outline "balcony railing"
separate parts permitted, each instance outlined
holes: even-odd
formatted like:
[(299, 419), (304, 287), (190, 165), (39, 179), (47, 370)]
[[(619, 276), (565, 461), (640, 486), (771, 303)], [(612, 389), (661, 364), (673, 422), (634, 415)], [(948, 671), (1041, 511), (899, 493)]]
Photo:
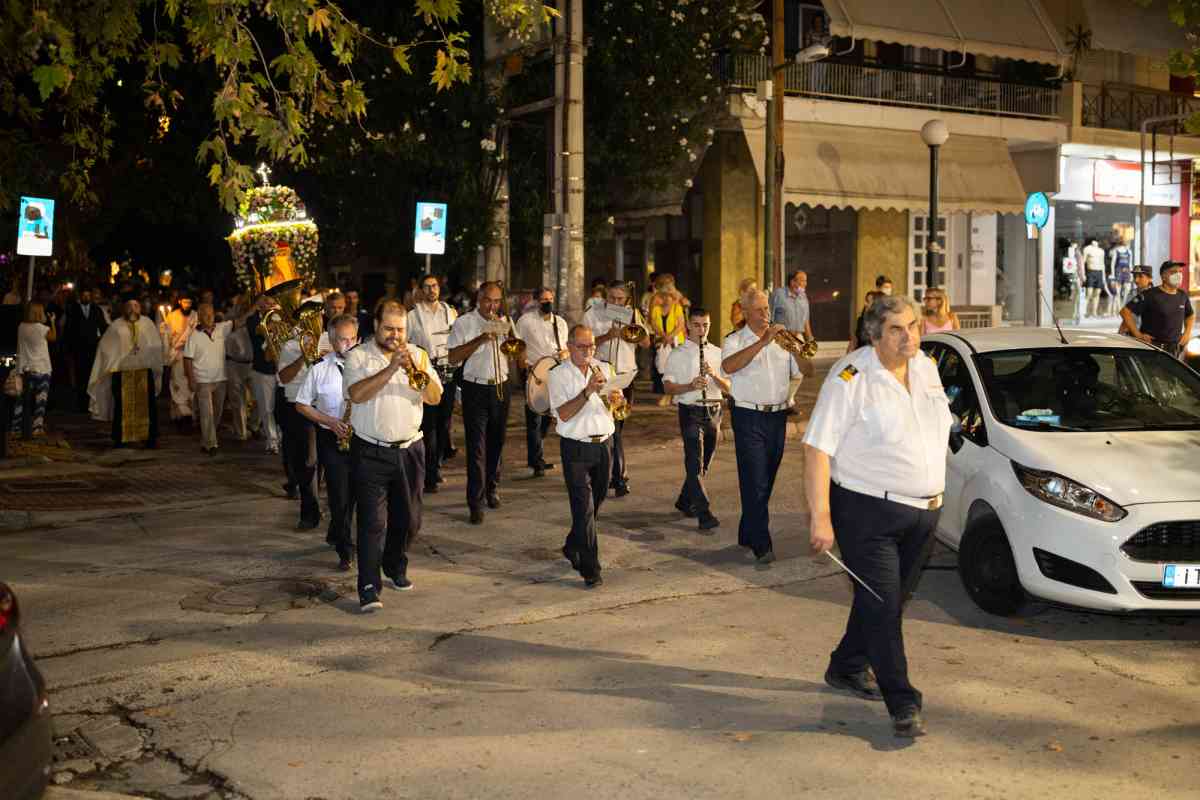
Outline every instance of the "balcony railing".
[[(970, 113), (1040, 119), (1058, 119), (1061, 93), (1058, 88), (1015, 83), (980, 77), (960, 77), (938, 72), (890, 67), (832, 62), (789, 65), (785, 70), (787, 94), (845, 101), (957, 111)], [(718, 68), (726, 87), (754, 92), (759, 81), (770, 79), (769, 59), (762, 56), (727, 55), (719, 57)]]
[(1200, 98), (1189, 95), (1158, 91), (1147, 88), (1114, 84), (1083, 84), (1082, 125), (1089, 127), (1131, 131), (1139, 131), (1141, 122), (1147, 118), (1200, 112)]

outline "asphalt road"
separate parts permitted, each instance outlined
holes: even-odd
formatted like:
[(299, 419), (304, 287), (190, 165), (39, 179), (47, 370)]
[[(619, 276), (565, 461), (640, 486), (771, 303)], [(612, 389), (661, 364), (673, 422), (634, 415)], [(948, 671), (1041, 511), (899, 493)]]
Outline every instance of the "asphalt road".
[(835, 694), (821, 680), (844, 623), (849, 593), (845, 576), (807, 556), (799, 444), (791, 440), (771, 509), (779, 562), (761, 569), (736, 545), (737, 489), (732, 446), (723, 443), (708, 481), (722, 527), (704, 536), (671, 508), (683, 472), (670, 409), (641, 409), (629, 450), (634, 494), (605, 504), (600, 534), (606, 584), (589, 592), (557, 552), (569, 519), (562, 478), (527, 479), (520, 431), (511, 432), (504, 504), (481, 528), (467, 525), (460, 457), (442, 492), (427, 499), (426, 525), (410, 570), (416, 591), (385, 594), (382, 613), (359, 616), (351, 575), (337, 573), (321, 532), (295, 533), (296, 508), (278, 491), (278, 461), (248, 446), (210, 462), (181, 444), (159, 459), (186, 488), (188, 464), (199, 487), (219, 480), (223, 495), (200, 489), (193, 501), (146, 490), (126, 507), (39, 513), (38, 528), (0, 533), (0, 576), (14, 584), (26, 610), (27, 637), (51, 685), (63, 755), (58, 776), (72, 789), (98, 789), (163, 798), (296, 798), (757, 797), (1088, 798), (1197, 797), (1191, 769), (1200, 739), (1198, 626), (1192, 618), (1117, 618), (1036, 606), (1020, 620), (992, 618), (974, 608), (960, 586), (950, 552), (937, 553), (908, 611), (905, 632), (914, 682), (924, 691), (930, 735), (913, 743), (894, 739), (883, 706)]

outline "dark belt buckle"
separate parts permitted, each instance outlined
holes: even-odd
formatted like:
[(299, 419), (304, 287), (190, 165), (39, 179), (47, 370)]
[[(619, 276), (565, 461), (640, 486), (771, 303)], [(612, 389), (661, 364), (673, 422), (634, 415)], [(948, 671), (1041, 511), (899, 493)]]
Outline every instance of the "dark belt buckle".
[(598, 443), (602, 441), (605, 437), (602, 435), (591, 435), (590, 438), (592, 443)]

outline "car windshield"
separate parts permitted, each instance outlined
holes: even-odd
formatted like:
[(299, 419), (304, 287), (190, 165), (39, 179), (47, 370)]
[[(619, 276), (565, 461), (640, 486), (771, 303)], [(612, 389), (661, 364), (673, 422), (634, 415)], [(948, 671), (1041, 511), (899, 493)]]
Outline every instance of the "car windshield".
[(1162, 352), (1128, 348), (1096, 349), (1070, 348), (1048, 348), (979, 354), (975, 358), (988, 400), (997, 419), (1007, 425), (1034, 430), (1066, 431), (1090, 431), (1200, 429), (1200, 375)]

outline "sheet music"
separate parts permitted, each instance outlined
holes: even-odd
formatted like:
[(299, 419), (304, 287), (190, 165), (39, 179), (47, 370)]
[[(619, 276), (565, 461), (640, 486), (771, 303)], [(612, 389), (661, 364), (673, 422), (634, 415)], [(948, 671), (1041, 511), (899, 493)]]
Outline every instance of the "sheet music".
[(614, 390), (619, 390), (623, 391), (630, 386), (637, 374), (635, 369), (625, 373), (615, 375), (602, 386), (600, 392), (608, 392)]
[(633, 322), (633, 309), (628, 307), (623, 307), (607, 303), (598, 310), (599, 317), (610, 322), (617, 322), (623, 324), (629, 324)]

